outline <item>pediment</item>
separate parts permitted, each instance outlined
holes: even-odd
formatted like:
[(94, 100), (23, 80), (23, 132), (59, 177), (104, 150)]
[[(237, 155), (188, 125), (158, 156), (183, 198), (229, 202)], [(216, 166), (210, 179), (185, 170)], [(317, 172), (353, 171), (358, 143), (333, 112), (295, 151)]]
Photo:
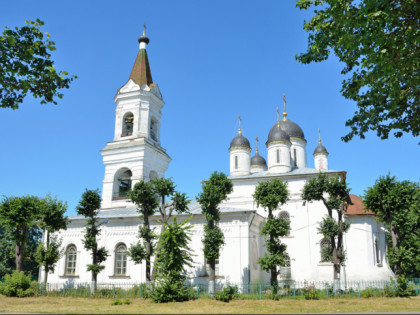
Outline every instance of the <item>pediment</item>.
[(139, 84), (138, 86), (132, 79), (128, 79), (130, 80), (122, 87), (119, 90), (120, 93), (125, 93), (140, 90)]

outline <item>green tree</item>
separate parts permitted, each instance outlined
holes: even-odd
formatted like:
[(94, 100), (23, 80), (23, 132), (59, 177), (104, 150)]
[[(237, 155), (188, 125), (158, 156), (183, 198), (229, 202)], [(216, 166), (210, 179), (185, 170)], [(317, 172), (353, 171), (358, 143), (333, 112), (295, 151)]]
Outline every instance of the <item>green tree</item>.
[(394, 177), (389, 174), (378, 179), (372, 187), (368, 187), (363, 197), (363, 202), (366, 208), (369, 209), (376, 214), (378, 219), (387, 227), (390, 237), (390, 246), (388, 246), (388, 260), (392, 269), (397, 276), (416, 277), (420, 277), (420, 188), (419, 184), (408, 181), (399, 181)]
[[(304, 206), (307, 202), (322, 201), (329, 214), (323, 218), (318, 229), (319, 233), (323, 235), (324, 239), (328, 241), (328, 245), (322, 252), (321, 262), (333, 262), (333, 268), (334, 280), (340, 280), (341, 265), (345, 263), (345, 253), (343, 247), (343, 234), (350, 228), (350, 223), (343, 221), (343, 216), (347, 208), (349, 197), (349, 190), (344, 178), (338, 176), (333, 177), (329, 177), (325, 174), (319, 173), (317, 177), (310, 179), (305, 185), (301, 197), (304, 201)], [(337, 214), (336, 219), (333, 214), (334, 210)]]
[(420, 2), (415, 0), (386, 1), (368, 0), (297, 0), (297, 7), (304, 10), (311, 8), (315, 9), (312, 19), (304, 23), (304, 29), (309, 33), (307, 51), (295, 57), (304, 64), (326, 60), (332, 51), (345, 66), (341, 73), (347, 76), (343, 82), (341, 92), (345, 98), (355, 101), (358, 108), (353, 117), (346, 121), (346, 126), (352, 128), (350, 132), (341, 139), (347, 142), (357, 135), (363, 139), (369, 130), (374, 130), (381, 139), (387, 139), (390, 132), (394, 131), (394, 137), (401, 137), (405, 132), (417, 137), (420, 131), (420, 44), (419, 40), (420, 34)]
[(0, 107), (17, 109), (28, 93), (32, 94), (34, 98), (41, 98), (41, 104), (52, 103), (57, 105), (56, 97), (62, 98), (63, 94), (59, 90), (65, 88), (69, 88), (70, 84), (77, 76), (65, 77), (69, 74), (64, 71), (56, 71), (50, 52), (56, 50), (55, 43), (51, 41), (48, 33), (43, 33), (40, 29), (44, 22), (37, 19), (36, 22), (32, 21), (26, 21), (26, 25), (20, 28), (16, 27), (13, 29), (6, 28), (0, 37), (0, 73)]
[(290, 222), (284, 218), (274, 217), (273, 212), (274, 211), (287, 202), (289, 194), (287, 187), (287, 183), (277, 179), (266, 182), (260, 182), (256, 188), (253, 196), (258, 207), (261, 206), (269, 212), (261, 233), (266, 240), (266, 249), (267, 251), (264, 256), (259, 258), (258, 262), (263, 270), (270, 272), (270, 283), (272, 288), (273, 294), (276, 294), (278, 286), (277, 281), (278, 272), (277, 267), (280, 266), (285, 265), (285, 254), (287, 246), (281, 242), (279, 238), (289, 235), (290, 229)]
[(136, 204), (142, 223), (139, 228), (139, 238), (143, 240), (144, 245), (139, 241), (135, 244), (130, 246), (127, 254), (136, 264), (140, 264), (144, 259), (146, 262), (146, 280), (151, 282), (151, 260), (154, 250), (154, 246), (153, 241), (156, 237), (151, 228), (149, 219), (155, 212), (159, 204), (158, 203), (152, 183), (142, 180), (134, 185), (133, 189), (128, 192), (128, 196), (132, 202)]
[(35, 256), (36, 261), (39, 265), (44, 267), (44, 278), (43, 280), (46, 285), (49, 271), (54, 272), (55, 266), (62, 254), (61, 245), (61, 241), (55, 236), (50, 236), (55, 232), (67, 228), (68, 220), (64, 213), (67, 211), (67, 203), (57, 199), (57, 197), (52, 198), (49, 194), (42, 201), (43, 206), (42, 207), (39, 215), (38, 226), (42, 229), (44, 237), (44, 241), (39, 243)]
[(92, 264), (87, 265), (87, 271), (91, 271), (92, 276), (92, 280), (94, 283), (94, 292), (97, 292), (97, 275), (106, 267), (100, 263), (105, 262), (108, 255), (107, 250), (103, 247), (98, 248), (97, 238), (100, 234), (100, 225), (103, 224), (99, 222), (98, 214), (98, 210), (100, 207), (101, 198), (98, 190), (90, 190), (86, 189), (82, 195), (78, 205), (76, 208), (77, 214), (82, 215), (87, 219), (85, 226), (86, 228), (85, 236), (83, 241), (85, 250), (91, 251), (92, 259)]
[(192, 267), (193, 263), (192, 254), (189, 245), (191, 238), (191, 234), (190, 230), (192, 226), (188, 224), (191, 218), (183, 222), (178, 223), (175, 216), (172, 223), (162, 222), (164, 228), (160, 236), (157, 249), (161, 255), (156, 257), (156, 267), (157, 272), (156, 277), (157, 280), (152, 288), (151, 297), (155, 302), (167, 302), (184, 301), (190, 299), (190, 289), (184, 284), (187, 277), (187, 271), (186, 267)]
[(21, 197), (4, 197), (0, 205), (0, 220), (5, 228), (9, 231), (8, 236), (13, 241), (15, 248), (15, 256), (16, 270), (19, 272), (24, 270), (25, 252), (25, 248), (28, 238), (28, 234), (31, 229), (35, 227), (35, 224), (40, 212), (41, 206), (41, 200), (37, 197), (28, 195)]
[(196, 198), (200, 204), (202, 209), (202, 212), (205, 216), (207, 223), (204, 228), (204, 237), (203, 241), (204, 247), (204, 255), (209, 266), (209, 291), (212, 296), (215, 291), (215, 264), (220, 255), (220, 249), (223, 244), (224, 246), (224, 235), (218, 225), (220, 218), (220, 212), (219, 205), (222, 201), (227, 200), (227, 196), (233, 191), (233, 185), (231, 180), (223, 173), (213, 172), (208, 180), (202, 184), (202, 191)]
[[(159, 210), (161, 217), (162, 226), (161, 231), (159, 238), (160, 239), (166, 225), (162, 223), (167, 223), (175, 210), (177, 214), (185, 213), (189, 213), (188, 205), (190, 201), (187, 198), (185, 193), (181, 193), (175, 190), (176, 186), (172, 180), (173, 179), (158, 178), (151, 181), (152, 186), (153, 184), (153, 189), (158, 197), (159, 206)], [(151, 279), (154, 279), (157, 268), (154, 266)], [(158, 259), (160, 252), (159, 248), (157, 248), (156, 255), (156, 259)], [(168, 203), (167, 201), (168, 197), (172, 199)]]

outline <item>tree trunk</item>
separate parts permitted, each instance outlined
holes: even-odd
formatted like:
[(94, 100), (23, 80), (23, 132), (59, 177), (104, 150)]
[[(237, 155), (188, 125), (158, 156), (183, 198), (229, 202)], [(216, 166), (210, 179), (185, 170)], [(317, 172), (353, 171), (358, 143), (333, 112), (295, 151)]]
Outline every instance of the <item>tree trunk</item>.
[[(49, 269), (49, 267), (47, 263), (45, 263), (44, 270), (44, 281), (43, 279), (44, 284), (44, 288), (46, 288), (47, 284), (48, 275)], [(50, 241), (50, 236), (47, 230), (45, 232), (46, 238), (46, 242), (45, 246), (47, 250), (48, 249)]]
[(146, 250), (146, 276), (146, 281), (149, 282), (151, 281), (151, 271), (150, 273), (151, 267), (151, 266), (152, 246), (151, 244), (150, 227), (150, 226), (147, 214), (144, 217), (144, 224), (147, 228), (148, 232), (144, 239)]
[(212, 298), (214, 296), (215, 290), (215, 259), (213, 259), (208, 261), (209, 269), (209, 294)]
[[(97, 290), (97, 274), (93, 269), (92, 271), (92, 281), (94, 286), (93, 286), (92, 290), (92, 294), (95, 294)], [(95, 265), (97, 264), (97, 244), (95, 244), (93, 251), (92, 260), (92, 264)]]
[(270, 284), (272, 292), (272, 294), (277, 294), (278, 290), (277, 272), (276, 268), (272, 268), (270, 272), (271, 276), (270, 277)]
[[(398, 253), (399, 240), (398, 233), (398, 229), (392, 224), (390, 224), (391, 236), (392, 244), (394, 253), (397, 257)], [(394, 272), (397, 277), (401, 276), (402, 272), (401, 262), (400, 259), (397, 259), (393, 266)]]
[(16, 270), (19, 272), (24, 271), (24, 252), (26, 241), (27, 229), (24, 228), (22, 231), (22, 242), (17, 242), (15, 247), (16, 263)]

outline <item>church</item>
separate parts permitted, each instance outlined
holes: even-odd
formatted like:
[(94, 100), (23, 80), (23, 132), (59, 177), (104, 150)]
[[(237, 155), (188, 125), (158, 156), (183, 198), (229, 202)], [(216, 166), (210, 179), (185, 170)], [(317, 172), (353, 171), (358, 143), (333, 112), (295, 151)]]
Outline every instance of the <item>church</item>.
[[(264, 242), (261, 230), (267, 215), (264, 209), (256, 206), (252, 196), (258, 183), (276, 178), (287, 182), (289, 191), (289, 201), (274, 214), (290, 220), (291, 231), (289, 235), (280, 240), (287, 245), (287, 264), (280, 268), (279, 280), (300, 281), (333, 281), (333, 264), (321, 262), (321, 251), (326, 242), (318, 232), (319, 221), (328, 213), (322, 202), (302, 203), (301, 192), (306, 182), (320, 172), (333, 176), (346, 177), (346, 171), (329, 169), (327, 150), (322, 144), (320, 135), (318, 142), (306, 139), (302, 127), (288, 119), (285, 107), (282, 120), (278, 112), (277, 124), (267, 127), (267, 158), (259, 155), (257, 138), (253, 157), (251, 145), (240, 125), (240, 116), (238, 135), (229, 143), (230, 171), (229, 177), (233, 183), (233, 191), (220, 206), (221, 214), (220, 226), (225, 236), (225, 245), (221, 248), (220, 257), (216, 263), (216, 282), (244, 283), (269, 281), (269, 273), (261, 271), (257, 261), (265, 253)], [(145, 264), (134, 264), (126, 254), (127, 249), (137, 241), (138, 229), (141, 222), (136, 206), (127, 198), (127, 192), (139, 181), (165, 177), (171, 158), (161, 144), (160, 137), (162, 111), (165, 104), (158, 86), (153, 81), (146, 48), (150, 40), (144, 33), (138, 38), (139, 50), (128, 80), (115, 94), (116, 111), (114, 139), (101, 150), (105, 170), (102, 193), (102, 202), (99, 214), (102, 223), (98, 246), (105, 246), (109, 253), (104, 270), (98, 274), (98, 283), (124, 284), (145, 282)], [(341, 273), (342, 280), (389, 280), (393, 275), (386, 258), (386, 242), (384, 226), (375, 220), (373, 213), (364, 210), (360, 197), (351, 194), (352, 204), (348, 208), (344, 219), (352, 224), (344, 236), (344, 248), (346, 252), (346, 260)], [(62, 240), (64, 254), (48, 278), (49, 283), (84, 283), (92, 281), (86, 266), (91, 263), (91, 255), (83, 247), (85, 217), (77, 215), (71, 217), (67, 230), (60, 231), (58, 235)], [(198, 202), (193, 199), (188, 206), (193, 217), (190, 222), (193, 226), (191, 248), (194, 253), (194, 267), (188, 271), (192, 283), (208, 282), (208, 268), (203, 252), (202, 238), (205, 220)], [(313, 154), (315, 168), (307, 168), (307, 150)], [(150, 221), (155, 230), (160, 228), (159, 217), (157, 213)], [(180, 221), (189, 218), (189, 214), (181, 214), (176, 217)], [(43, 278), (43, 269), (39, 279)]]

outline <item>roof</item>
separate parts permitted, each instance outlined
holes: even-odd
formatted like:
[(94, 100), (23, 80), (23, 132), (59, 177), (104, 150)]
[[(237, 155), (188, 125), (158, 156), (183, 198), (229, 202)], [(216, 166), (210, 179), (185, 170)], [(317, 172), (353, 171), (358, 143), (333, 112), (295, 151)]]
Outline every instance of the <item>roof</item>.
[(322, 153), (327, 153), (328, 155), (328, 153), (325, 147), (320, 143), (319, 143), (317, 147), (315, 149), (313, 155), (319, 154)]
[(137, 84), (141, 87), (146, 83), (149, 87), (153, 82), (149, 63), (146, 49), (140, 49), (137, 56), (130, 75), (129, 79), (131, 79)]
[[(136, 207), (125, 207), (123, 208), (99, 209), (98, 216), (100, 218), (110, 218), (108, 219), (117, 218), (134, 218), (139, 217), (139, 213)], [(191, 214), (197, 215), (202, 213), (200, 205), (196, 199), (191, 199), (189, 205), (189, 209)], [(255, 212), (255, 210), (249, 209), (241, 209), (229, 207), (225, 207), (220, 205), (220, 211), (223, 213), (228, 213), (251, 212)], [(69, 220), (82, 220), (86, 218), (81, 215), (76, 215), (71, 217), (70, 215)], [(154, 216), (160, 217), (159, 211)], [(173, 215), (177, 215), (179, 214), (173, 211)]]
[(290, 142), (290, 138), (288, 134), (282, 129), (279, 123), (276, 123), (270, 130), (268, 135), (268, 139), (266, 143), (267, 147), (271, 142), (280, 141)]
[(312, 168), (296, 168), (291, 171), (286, 173), (271, 173), (269, 170), (265, 171), (257, 172), (252, 174), (241, 176), (229, 176), (229, 178), (233, 180), (242, 179), (248, 179), (266, 177), (280, 177), (297, 176), (301, 176), (303, 177), (307, 175), (316, 175), (320, 173), (333, 173), (331, 174), (338, 173), (345, 173), (344, 171), (340, 170), (319, 170)]
[(286, 118), (284, 118), (279, 122), (281, 129), (287, 133), (291, 138), (296, 138), (305, 139), (304, 134), (300, 126)]
[(233, 139), (230, 144), (230, 149), (237, 148), (250, 148), (250, 144), (247, 138), (246, 138), (241, 134), (237, 134), (239, 135), (234, 138)]
[(368, 209), (366, 210), (363, 204), (362, 200), (359, 196), (352, 194), (349, 195), (351, 202), (352, 203), (348, 205), (346, 213), (348, 215), (375, 215), (373, 212)]

